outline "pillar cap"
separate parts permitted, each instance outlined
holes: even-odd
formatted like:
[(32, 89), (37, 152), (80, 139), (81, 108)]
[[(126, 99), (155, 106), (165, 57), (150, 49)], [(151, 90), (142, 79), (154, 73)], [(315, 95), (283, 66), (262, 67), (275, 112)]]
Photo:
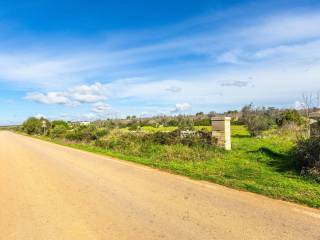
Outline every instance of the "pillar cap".
[(231, 119), (231, 117), (212, 117), (211, 120), (214, 121), (230, 121)]

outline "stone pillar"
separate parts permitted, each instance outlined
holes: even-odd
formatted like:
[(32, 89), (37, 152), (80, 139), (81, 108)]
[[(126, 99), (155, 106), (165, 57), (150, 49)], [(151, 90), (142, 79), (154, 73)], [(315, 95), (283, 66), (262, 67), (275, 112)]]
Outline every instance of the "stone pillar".
[(226, 150), (231, 150), (231, 128), (230, 124), (231, 118), (229, 117), (213, 117), (212, 119), (211, 117), (212, 125), (212, 135), (213, 139), (215, 139), (217, 146), (222, 147)]

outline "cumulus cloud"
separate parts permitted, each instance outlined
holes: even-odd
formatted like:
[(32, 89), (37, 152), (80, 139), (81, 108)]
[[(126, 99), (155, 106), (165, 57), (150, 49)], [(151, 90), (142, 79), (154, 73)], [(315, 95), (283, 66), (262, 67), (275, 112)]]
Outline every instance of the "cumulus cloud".
[(77, 86), (68, 90), (64, 92), (51, 92), (45, 93), (35, 92), (27, 93), (25, 99), (41, 103), (48, 104), (57, 104), (69, 106), (76, 106), (82, 103), (95, 103), (106, 99), (105, 86), (98, 82), (91, 85), (83, 85)]
[(76, 101), (82, 103), (93, 103), (104, 100), (106, 99), (105, 90), (105, 89), (104, 85), (98, 82), (92, 85), (84, 85), (78, 86), (70, 90), (69, 93), (70, 97)]
[(176, 107), (171, 111), (171, 113), (175, 113), (182, 112), (188, 110), (192, 107), (191, 104), (187, 103), (178, 103), (174, 106)]
[(46, 104), (60, 104), (67, 105), (69, 104), (71, 100), (69, 98), (66, 93), (60, 92), (49, 92), (45, 94), (43, 93), (35, 92), (31, 92), (26, 94), (25, 99), (32, 101), (33, 101)]

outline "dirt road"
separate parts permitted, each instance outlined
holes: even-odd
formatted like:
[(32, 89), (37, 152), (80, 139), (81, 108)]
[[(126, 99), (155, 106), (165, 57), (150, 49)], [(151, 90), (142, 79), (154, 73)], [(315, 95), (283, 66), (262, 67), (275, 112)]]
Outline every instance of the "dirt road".
[(193, 239), (220, 239), (300, 239), (320, 239), (320, 211), (280, 201), (249, 193), (233, 190), (214, 184), (192, 180), (138, 165), (64, 147), (8, 132), (0, 131), (0, 239), (43, 240), (62, 240), (101, 239), (105, 240), (138, 239)]

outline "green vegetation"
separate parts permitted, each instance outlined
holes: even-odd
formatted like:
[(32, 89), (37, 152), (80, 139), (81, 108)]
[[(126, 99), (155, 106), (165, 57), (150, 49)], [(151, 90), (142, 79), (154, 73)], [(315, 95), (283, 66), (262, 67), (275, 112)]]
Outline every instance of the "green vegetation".
[[(100, 154), (111, 156), (157, 168), (198, 179), (206, 180), (234, 188), (262, 194), (278, 199), (282, 199), (320, 208), (320, 192), (319, 183), (309, 177), (300, 174), (300, 164), (296, 161), (295, 154), (296, 135), (291, 129), (271, 127), (268, 131), (260, 132), (259, 137), (252, 137), (246, 127), (240, 124), (232, 125), (232, 139), (233, 151), (226, 151), (212, 145), (209, 139), (211, 126), (201, 126), (191, 127), (196, 133), (181, 139), (181, 126), (164, 126), (158, 123), (153, 126), (139, 126), (134, 130), (130, 129), (131, 124), (117, 123), (110, 121), (98, 122), (85, 126), (77, 124), (59, 124), (53, 123), (51, 129), (46, 136), (37, 136), (42, 139), (84, 150)], [(136, 117), (129, 121), (137, 122)]]
[(47, 120), (43, 118), (39, 118), (31, 117), (24, 122), (22, 126), (22, 130), (29, 134), (39, 134), (37, 135), (44, 133), (45, 129), (43, 127), (43, 122), (45, 122), (45, 124), (49, 129), (50, 127), (50, 122)]
[(302, 139), (298, 142), (296, 150), (297, 159), (299, 160), (299, 164), (301, 165), (302, 169), (302, 174), (306, 176), (316, 180), (316, 181), (320, 182), (320, 136), (308, 139)]
[(300, 126), (301, 125), (305, 123), (304, 119), (303, 118), (299, 113), (297, 110), (294, 110), (288, 109), (284, 111), (278, 116), (280, 117), (277, 117), (276, 121), (279, 126), (285, 126), (285, 125), (293, 123)]
[(267, 110), (263, 108), (262, 109), (258, 108), (254, 108), (252, 104), (245, 106), (242, 110), (242, 115), (240, 121), (247, 126), (247, 128), (251, 136), (257, 136), (261, 135), (262, 132), (271, 128), (275, 123), (275, 119), (273, 115), (275, 114), (275, 110), (273, 109), (267, 109)]

